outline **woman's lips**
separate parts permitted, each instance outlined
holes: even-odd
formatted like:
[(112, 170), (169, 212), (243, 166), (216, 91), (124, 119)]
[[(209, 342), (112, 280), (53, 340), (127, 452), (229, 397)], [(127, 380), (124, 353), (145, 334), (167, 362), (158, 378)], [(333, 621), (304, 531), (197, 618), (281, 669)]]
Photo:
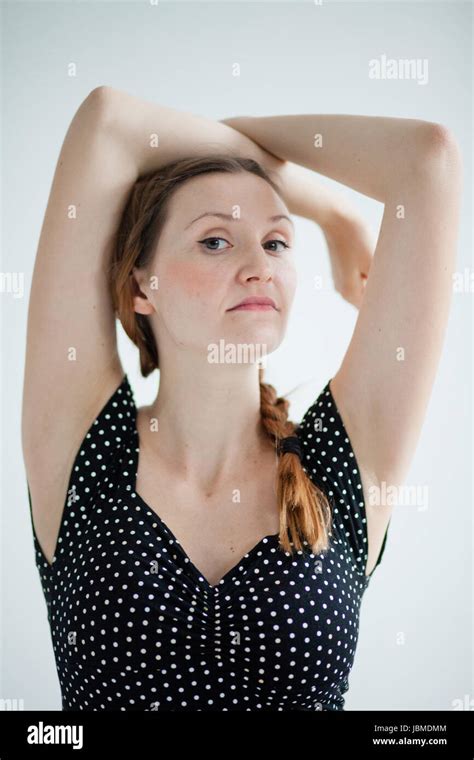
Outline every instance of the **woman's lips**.
[(277, 310), (270, 304), (257, 304), (246, 304), (240, 305), (229, 310), (231, 311), (244, 310), (253, 310), (260, 311)]

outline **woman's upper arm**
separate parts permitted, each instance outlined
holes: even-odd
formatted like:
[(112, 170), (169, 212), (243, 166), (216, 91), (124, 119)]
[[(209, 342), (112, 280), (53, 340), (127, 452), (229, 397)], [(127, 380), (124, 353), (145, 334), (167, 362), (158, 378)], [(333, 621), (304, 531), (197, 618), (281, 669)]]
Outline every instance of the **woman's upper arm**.
[(442, 349), (452, 296), (452, 275), (455, 265), (461, 186), (461, 164), (457, 145), (443, 126), (435, 125), (425, 153), (419, 156), (418, 170), (408, 173), (405, 181), (394, 187), (386, 201), (381, 228), (363, 299), (351, 341), (340, 367), (331, 383), (336, 401), (342, 412), (359, 461), (371, 482), (402, 482), (406, 474), (420, 434)]
[[(91, 92), (78, 109), (67, 131), (57, 163), (40, 235), (32, 279), (29, 303), (22, 409), (22, 446), (29, 477), (33, 479), (50, 466), (55, 466), (50, 478), (56, 482), (66, 477), (64, 471), (88, 424), (123, 375), (117, 351), (115, 317), (107, 283), (107, 269), (113, 236), (129, 191), (138, 176), (136, 168), (108, 131), (107, 88), (99, 87)], [(45, 472), (41, 477), (43, 484), (48, 477)]]

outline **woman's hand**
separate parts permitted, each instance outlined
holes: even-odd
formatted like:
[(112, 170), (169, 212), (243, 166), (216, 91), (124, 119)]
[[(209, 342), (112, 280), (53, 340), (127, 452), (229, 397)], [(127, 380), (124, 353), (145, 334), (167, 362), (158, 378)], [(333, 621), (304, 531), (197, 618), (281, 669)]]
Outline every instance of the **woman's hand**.
[(347, 301), (359, 309), (362, 302), (375, 247), (371, 230), (363, 218), (354, 213), (338, 215), (334, 220), (325, 224), (322, 230), (325, 236), (329, 252), (332, 275), (335, 289)]

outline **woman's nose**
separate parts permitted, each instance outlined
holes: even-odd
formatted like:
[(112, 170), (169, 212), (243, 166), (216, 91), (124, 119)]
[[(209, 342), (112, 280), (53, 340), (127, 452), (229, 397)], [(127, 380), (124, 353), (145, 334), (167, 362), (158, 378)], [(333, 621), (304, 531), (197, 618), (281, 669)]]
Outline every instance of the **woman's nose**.
[(263, 250), (258, 251), (254, 251), (246, 257), (246, 260), (241, 269), (241, 275), (245, 280), (257, 278), (265, 281), (271, 279), (272, 273), (271, 265), (268, 259), (268, 254)]

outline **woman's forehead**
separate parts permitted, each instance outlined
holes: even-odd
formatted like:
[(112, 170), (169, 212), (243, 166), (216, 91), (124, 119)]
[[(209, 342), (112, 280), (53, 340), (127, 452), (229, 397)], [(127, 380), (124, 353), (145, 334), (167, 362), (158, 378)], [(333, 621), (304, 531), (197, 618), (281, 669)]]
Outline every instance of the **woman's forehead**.
[[(204, 175), (194, 178), (180, 188), (180, 192), (175, 195), (172, 211), (176, 221), (186, 230), (206, 217), (227, 222), (238, 221), (244, 218), (248, 221), (265, 224), (269, 221), (280, 221), (283, 217), (293, 226), (292, 220), (286, 205), (269, 184), (262, 178), (242, 172), (237, 174), (213, 175)], [(211, 180), (197, 184), (196, 180)], [(235, 182), (235, 177), (241, 181)], [(252, 181), (257, 180), (258, 184)]]

